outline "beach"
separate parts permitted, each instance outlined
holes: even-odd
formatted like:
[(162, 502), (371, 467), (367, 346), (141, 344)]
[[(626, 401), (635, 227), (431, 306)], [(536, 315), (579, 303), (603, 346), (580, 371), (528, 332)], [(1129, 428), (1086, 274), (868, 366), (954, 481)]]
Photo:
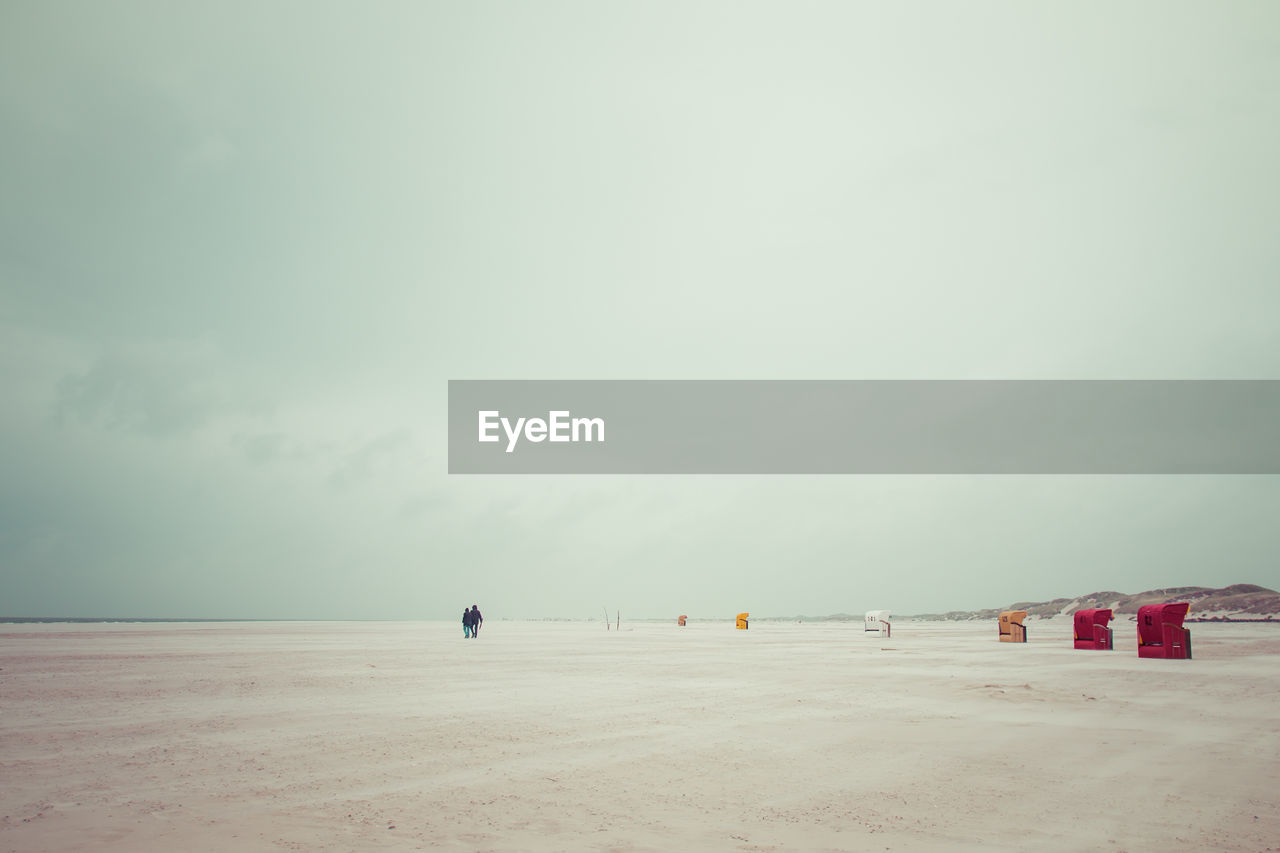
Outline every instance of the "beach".
[(891, 638), (864, 633), (862, 622), (752, 621), (749, 631), (734, 630), (732, 617), (677, 625), (671, 622), (626, 622), (608, 632), (601, 621), (487, 621), (478, 639), (463, 639), (461, 624), (439, 622), (65, 623), (0, 625), (0, 844), (3, 850), (721, 850), (1280, 850), (1280, 624), (1191, 624), (1194, 660), (1139, 660), (1129, 617), (1115, 621), (1115, 652), (1073, 650), (1070, 619), (1030, 620), (1028, 644), (998, 643), (995, 622), (895, 622)]

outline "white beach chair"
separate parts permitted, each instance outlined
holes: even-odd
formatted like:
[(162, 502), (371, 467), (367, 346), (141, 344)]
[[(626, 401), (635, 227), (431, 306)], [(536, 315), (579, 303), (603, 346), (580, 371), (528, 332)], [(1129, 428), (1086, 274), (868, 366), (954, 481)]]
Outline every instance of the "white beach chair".
[(890, 610), (872, 610), (866, 612), (864, 623), (864, 633), (873, 633), (887, 637), (891, 636)]

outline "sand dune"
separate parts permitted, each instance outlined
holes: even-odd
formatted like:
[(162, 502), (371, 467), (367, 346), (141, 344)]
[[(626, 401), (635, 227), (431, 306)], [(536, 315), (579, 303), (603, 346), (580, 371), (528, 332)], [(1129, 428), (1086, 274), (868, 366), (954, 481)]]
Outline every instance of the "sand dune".
[(917, 619), (995, 619), (1002, 610), (1026, 610), (1032, 617), (1047, 618), (1072, 615), (1076, 610), (1094, 608), (1111, 609), (1119, 616), (1136, 614), (1141, 606), (1176, 601), (1187, 602), (1190, 606), (1188, 617), (1192, 622), (1207, 619), (1222, 621), (1256, 621), (1280, 618), (1280, 592), (1252, 584), (1234, 584), (1221, 588), (1194, 586), (1157, 589), (1131, 594), (1114, 591), (1095, 592), (1073, 598), (1058, 598), (1048, 601), (1021, 601), (999, 607), (973, 611), (953, 611), (942, 614), (920, 614)]
[(607, 633), (598, 624), (491, 621), (478, 641), (463, 640), (459, 626), (441, 623), (312, 623), (1, 626), (0, 635), (0, 848), (7, 850), (675, 850), (1280, 850), (1280, 721), (1280, 627), (1254, 624), (1194, 625), (1194, 661), (1138, 660), (1130, 622), (1116, 623), (1116, 652), (1074, 651), (1067, 620), (1032, 620), (1030, 644), (998, 644), (994, 623), (897, 623), (891, 640), (864, 635), (857, 623), (761, 623), (737, 632), (727, 623), (637, 624)]

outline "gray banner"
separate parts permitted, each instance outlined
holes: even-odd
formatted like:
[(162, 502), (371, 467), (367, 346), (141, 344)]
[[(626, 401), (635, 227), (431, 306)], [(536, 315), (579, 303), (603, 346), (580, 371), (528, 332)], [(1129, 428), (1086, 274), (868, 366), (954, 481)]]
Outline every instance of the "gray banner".
[(520, 381), (450, 380), (449, 385), (449, 473), (455, 474), (1280, 474), (1280, 381), (802, 381), (640, 380)]

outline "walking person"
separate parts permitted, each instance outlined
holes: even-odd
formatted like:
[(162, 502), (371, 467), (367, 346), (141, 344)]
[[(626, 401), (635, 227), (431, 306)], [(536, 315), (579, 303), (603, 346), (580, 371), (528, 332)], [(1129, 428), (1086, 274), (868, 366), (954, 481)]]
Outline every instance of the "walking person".
[(476, 637), (483, 620), (482, 616), (478, 608), (478, 606), (473, 604), (470, 612), (471, 620), (471, 634), (472, 638)]
[(473, 620), (472, 611), (464, 608), (462, 619), (464, 630), (464, 637), (469, 639), (472, 635), (473, 625)]

